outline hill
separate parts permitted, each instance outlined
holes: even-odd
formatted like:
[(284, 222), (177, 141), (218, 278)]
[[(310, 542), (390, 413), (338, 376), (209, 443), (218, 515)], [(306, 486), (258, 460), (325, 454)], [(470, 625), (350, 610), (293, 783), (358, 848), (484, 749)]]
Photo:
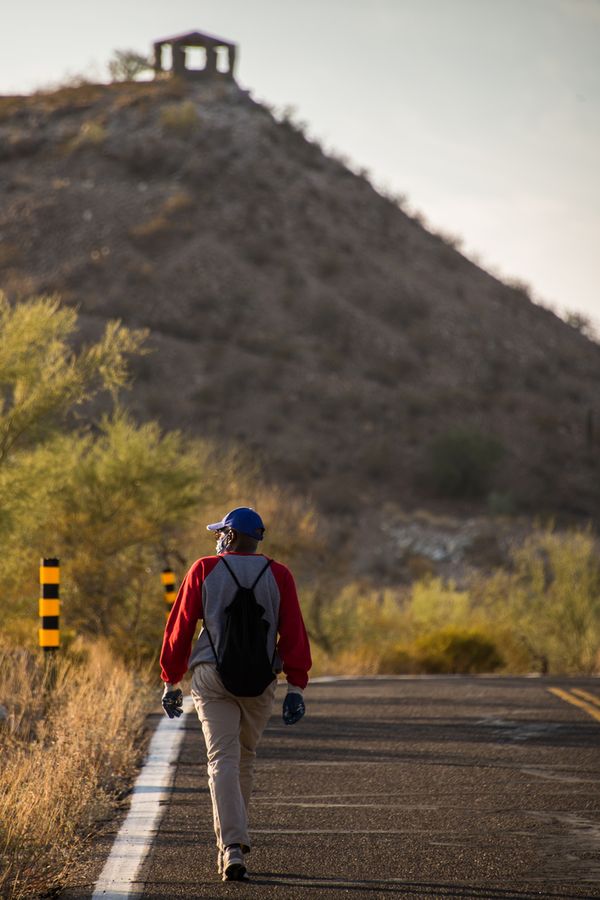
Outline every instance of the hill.
[(272, 479), (311, 497), (326, 514), (360, 514), (363, 523), (379, 521), (382, 511), (425, 507), (471, 513), (487, 508), (597, 515), (600, 508), (598, 387), (600, 380), (600, 347), (519, 290), (498, 281), (310, 141), (290, 121), (281, 121), (235, 85), (190, 85), (174, 81), (87, 86), (25, 97), (0, 97), (0, 285), (13, 301), (37, 292), (56, 293), (81, 310), (85, 338), (96, 335), (108, 317), (150, 327), (153, 353), (137, 363), (130, 405), (137, 414), (232, 445), (245, 444)]

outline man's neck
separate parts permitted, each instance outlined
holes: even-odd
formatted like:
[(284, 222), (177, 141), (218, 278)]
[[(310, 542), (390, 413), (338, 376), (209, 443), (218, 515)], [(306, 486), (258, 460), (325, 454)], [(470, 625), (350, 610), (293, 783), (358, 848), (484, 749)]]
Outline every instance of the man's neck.
[(227, 552), (250, 554), (255, 554), (257, 551), (257, 543), (253, 541), (245, 541), (238, 538), (232, 545), (228, 547)]

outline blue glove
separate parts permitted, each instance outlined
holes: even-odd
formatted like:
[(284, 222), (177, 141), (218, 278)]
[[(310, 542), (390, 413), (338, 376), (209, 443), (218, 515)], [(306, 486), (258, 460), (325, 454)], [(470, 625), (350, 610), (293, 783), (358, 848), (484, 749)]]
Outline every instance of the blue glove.
[(286, 725), (292, 725), (298, 722), (305, 714), (305, 706), (302, 694), (292, 692), (288, 692), (283, 702), (283, 720)]
[(165, 712), (170, 719), (177, 718), (183, 714), (183, 694), (181, 689), (168, 690), (166, 685), (165, 687), (162, 699), (162, 705)]

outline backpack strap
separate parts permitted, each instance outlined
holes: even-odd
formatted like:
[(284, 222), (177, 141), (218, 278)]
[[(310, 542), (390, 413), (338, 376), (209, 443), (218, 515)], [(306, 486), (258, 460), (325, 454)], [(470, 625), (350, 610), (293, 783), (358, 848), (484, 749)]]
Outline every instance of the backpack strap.
[(251, 587), (251, 590), (253, 590), (260, 579), (270, 566), (273, 560), (269, 559), (268, 559), (266, 564), (265, 565), (261, 570), (258, 575)]
[(227, 569), (233, 578), (238, 588), (241, 588), (242, 586), (239, 581), (235, 574), (231, 568), (226, 561), (224, 556), (220, 557), (224, 564)]
[(208, 636), (209, 640), (215, 659), (217, 666), (219, 665), (219, 661), (213, 641), (207, 626), (205, 622), (203, 622), (203, 626)]
[[(253, 590), (260, 579), (270, 566), (273, 561), (272, 559), (268, 559), (264, 567), (262, 568), (250, 589)], [(277, 653), (277, 630), (275, 626), (275, 642), (273, 654), (271, 660), (271, 668), (273, 668), (275, 660)]]
[[(268, 559), (266, 564), (261, 570), (249, 589), (249, 590), (253, 590), (258, 582), (262, 576), (270, 566), (272, 562), (272, 559)], [(232, 569), (226, 561), (225, 557), (221, 555), (221, 559), (225, 565), (229, 572), (233, 578), (238, 588), (243, 588), (238, 579)]]

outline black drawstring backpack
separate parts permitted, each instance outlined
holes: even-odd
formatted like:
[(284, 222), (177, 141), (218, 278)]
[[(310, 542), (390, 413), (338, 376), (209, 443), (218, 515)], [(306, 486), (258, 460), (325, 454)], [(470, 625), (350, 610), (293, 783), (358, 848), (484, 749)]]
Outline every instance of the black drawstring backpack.
[(221, 559), (233, 578), (237, 586), (237, 590), (231, 603), (225, 608), (224, 615), (225, 622), (218, 656), (208, 628), (204, 625), (215, 657), (217, 670), (226, 689), (235, 696), (244, 697), (258, 697), (276, 677), (273, 668), (276, 650), (270, 661), (267, 651), (267, 637), (269, 624), (264, 617), (265, 609), (257, 602), (253, 589), (271, 564), (271, 560), (262, 568), (251, 587), (242, 586), (223, 556)]

